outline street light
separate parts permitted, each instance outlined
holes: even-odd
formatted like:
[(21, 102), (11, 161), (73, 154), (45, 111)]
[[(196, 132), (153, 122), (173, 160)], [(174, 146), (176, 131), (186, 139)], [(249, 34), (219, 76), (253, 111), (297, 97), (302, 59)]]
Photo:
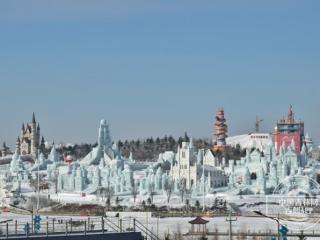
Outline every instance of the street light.
[(280, 240), (280, 224), (279, 219), (279, 215), (278, 213), (278, 218), (274, 218), (266, 215), (258, 211), (252, 211), (258, 215), (263, 216), (263, 217), (271, 219), (277, 222), (277, 239)]

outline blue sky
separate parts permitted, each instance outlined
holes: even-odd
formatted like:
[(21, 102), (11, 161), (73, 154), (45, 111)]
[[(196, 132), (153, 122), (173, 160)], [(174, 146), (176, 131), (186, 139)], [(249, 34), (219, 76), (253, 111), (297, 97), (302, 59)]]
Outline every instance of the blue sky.
[(0, 2), (0, 92), (0, 99), (2, 108), (0, 120), (0, 141), (6, 141), (12, 146), (19, 133), (22, 121), (30, 121), (33, 110), (41, 124), (42, 132), (46, 139), (58, 142), (92, 142), (96, 140), (99, 121), (103, 117), (110, 123), (112, 134), (115, 139), (139, 138), (168, 135), (179, 136), (186, 130), (193, 137), (211, 137), (213, 120), (218, 107), (224, 106), (231, 136), (253, 131), (255, 116), (259, 115), (265, 119), (262, 125), (262, 131), (272, 132), (275, 121), (286, 114), (289, 104), (293, 105), (297, 117), (305, 120), (307, 130), (317, 143), (320, 139), (319, 114), (320, 104), (320, 40), (319, 21), (320, 1), (311, 1), (252, 1), (165, 1), (82, 1), (27, 1), (5, 0)]

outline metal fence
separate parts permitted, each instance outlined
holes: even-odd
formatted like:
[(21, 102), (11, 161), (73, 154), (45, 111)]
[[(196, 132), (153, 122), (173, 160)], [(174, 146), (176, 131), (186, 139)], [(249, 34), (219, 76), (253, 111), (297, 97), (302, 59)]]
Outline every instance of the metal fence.
[(38, 229), (33, 221), (28, 221), (27, 219), (19, 220), (9, 220), (0, 223), (0, 238), (3, 239), (19, 236), (24, 237), (36, 236), (65, 235), (72, 235), (77, 234), (84, 235), (96, 233), (102, 233), (100, 234), (109, 233), (140, 232), (149, 239), (159, 240), (159, 239), (155, 234), (134, 218), (130, 217), (125, 218), (109, 217), (83, 217), (65, 218), (67, 217), (56, 218), (44, 217), (42, 216)]

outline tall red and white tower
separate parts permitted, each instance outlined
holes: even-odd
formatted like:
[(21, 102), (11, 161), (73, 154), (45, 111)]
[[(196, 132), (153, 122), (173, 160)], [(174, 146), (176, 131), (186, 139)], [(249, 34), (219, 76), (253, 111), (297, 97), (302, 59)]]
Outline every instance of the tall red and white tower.
[(214, 146), (214, 151), (224, 151), (224, 150), (226, 146), (226, 140), (227, 136), (228, 128), (224, 114), (224, 109), (222, 108), (220, 108), (217, 113), (216, 118), (214, 125), (214, 130), (215, 130), (214, 134), (216, 142)]

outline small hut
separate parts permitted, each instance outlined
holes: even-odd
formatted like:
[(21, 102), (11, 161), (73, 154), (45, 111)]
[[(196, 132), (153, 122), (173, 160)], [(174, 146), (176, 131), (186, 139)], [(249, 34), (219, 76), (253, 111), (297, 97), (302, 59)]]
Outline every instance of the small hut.
[(197, 217), (193, 220), (188, 222), (191, 224), (191, 232), (194, 233), (202, 233), (200, 234), (206, 233), (206, 225), (209, 221), (206, 220), (200, 217)]

